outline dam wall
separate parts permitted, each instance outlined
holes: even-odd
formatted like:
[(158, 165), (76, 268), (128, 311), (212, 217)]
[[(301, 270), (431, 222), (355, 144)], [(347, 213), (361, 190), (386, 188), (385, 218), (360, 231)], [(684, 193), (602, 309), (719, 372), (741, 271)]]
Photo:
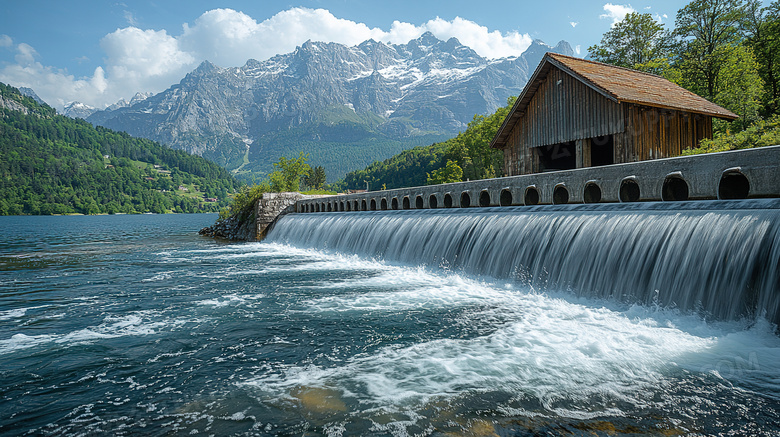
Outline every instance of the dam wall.
[(585, 168), (473, 181), (304, 199), (295, 202), (294, 211), (300, 213), (321, 212), (427, 209), (589, 203), (601, 203), (722, 199), (770, 198), (780, 197), (780, 146), (767, 147)]

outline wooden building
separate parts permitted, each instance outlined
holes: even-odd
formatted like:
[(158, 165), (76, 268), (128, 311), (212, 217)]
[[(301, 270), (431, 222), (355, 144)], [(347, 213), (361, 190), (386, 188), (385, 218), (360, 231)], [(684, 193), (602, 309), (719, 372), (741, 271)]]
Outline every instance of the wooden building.
[(702, 138), (712, 138), (712, 117), (732, 121), (737, 115), (659, 76), (587, 60), (551, 53), (547, 53), (535, 71), (491, 143), (491, 147), (502, 149), (504, 154), (504, 174), (508, 176), (631, 162), (677, 156), (685, 149), (696, 147)]

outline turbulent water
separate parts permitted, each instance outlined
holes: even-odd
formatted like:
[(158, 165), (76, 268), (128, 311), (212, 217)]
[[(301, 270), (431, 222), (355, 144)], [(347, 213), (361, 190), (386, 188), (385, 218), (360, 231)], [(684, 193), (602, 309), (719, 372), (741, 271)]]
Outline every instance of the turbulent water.
[[(661, 296), (664, 287), (680, 288), (686, 279), (672, 280), (655, 267), (641, 279), (629, 280), (630, 274), (610, 272), (617, 286), (595, 274), (567, 277), (547, 264), (544, 278), (535, 278), (536, 266), (505, 267), (506, 262), (490, 249), (510, 238), (502, 232), (479, 240), (485, 256), (477, 257), (479, 249), (461, 242), (458, 251), (465, 255), (449, 259), (446, 245), (429, 254), (425, 249), (433, 241), (415, 233), (436, 221), (428, 230), (449, 229), (451, 236), (468, 225), (459, 213), (411, 212), (297, 215), (280, 222), (266, 243), (225, 244), (196, 235), (215, 215), (103, 216), (102, 217), (0, 217), (0, 435), (776, 435), (780, 432), (780, 340), (766, 316), (777, 291), (777, 213), (764, 209), (717, 212), (710, 208), (685, 212), (619, 211), (566, 213), (579, 232), (567, 235), (563, 222), (549, 236), (558, 239), (529, 258), (566, 260), (565, 251), (553, 256), (554, 246), (568, 240), (581, 256), (587, 241), (577, 240), (600, 221), (628, 222), (626, 229), (649, 227), (659, 238), (643, 239), (640, 232), (623, 235), (611, 250), (619, 260), (628, 256), (617, 248), (643, 241), (650, 252), (644, 257), (651, 264), (661, 252), (676, 253), (668, 244), (659, 246), (651, 243), (661, 238), (659, 222), (683, 235), (680, 223), (709, 224), (707, 232), (692, 233), (687, 246), (703, 246), (705, 236), (725, 233), (733, 238), (712, 237), (707, 256), (666, 271), (667, 276), (686, 268), (698, 300), (688, 308), (660, 298), (645, 301), (646, 291), (617, 289), (651, 282)], [(708, 308), (701, 283), (736, 285), (741, 296), (725, 308)], [(369, 234), (387, 231), (390, 221), (408, 230), (395, 229), (380, 252), (349, 237), (349, 227)], [(483, 219), (504, 222), (504, 230), (532, 221), (525, 211), (488, 212)], [(696, 277), (706, 267), (742, 263), (730, 276)], [(318, 220), (321, 231), (329, 235), (304, 234), (299, 226), (306, 220)], [(353, 224), (342, 230), (333, 221), (351, 215)], [(607, 262), (591, 242), (592, 259)], [(472, 236), (494, 225), (472, 225)], [(598, 273), (598, 262), (580, 267)], [(717, 247), (717, 240), (732, 245), (728, 251)]]

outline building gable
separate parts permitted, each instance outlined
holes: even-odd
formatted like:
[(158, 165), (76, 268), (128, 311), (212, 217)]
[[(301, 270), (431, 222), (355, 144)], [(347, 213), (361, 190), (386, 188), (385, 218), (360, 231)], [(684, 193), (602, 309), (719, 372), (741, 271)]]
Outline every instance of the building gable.
[(625, 126), (621, 105), (574, 77), (569, 73), (552, 65), (543, 79), (539, 81), (535, 91), (513, 129), (518, 129), (519, 141), (530, 148), (550, 145), (624, 132)]

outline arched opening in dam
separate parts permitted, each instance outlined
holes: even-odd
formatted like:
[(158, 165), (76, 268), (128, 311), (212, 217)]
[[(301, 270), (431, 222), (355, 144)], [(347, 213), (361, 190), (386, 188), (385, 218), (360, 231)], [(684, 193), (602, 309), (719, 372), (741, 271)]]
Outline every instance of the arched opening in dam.
[(583, 193), (583, 199), (584, 203), (597, 203), (601, 202), (602, 196), (602, 192), (600, 186), (595, 182), (588, 182), (585, 186)]
[(511, 206), (513, 203), (513, 198), (511, 190), (507, 188), (501, 190), (500, 197), (500, 206)]
[(569, 192), (566, 186), (562, 184), (558, 184), (553, 191), (553, 204), (567, 204), (569, 201)]
[(482, 207), (486, 207), (490, 206), (491, 202), (490, 194), (488, 190), (483, 190), (480, 192), (479, 201), (479, 206)]
[(539, 192), (535, 186), (530, 186), (526, 188), (524, 196), (524, 205), (529, 206), (538, 205), (540, 200)]
[(467, 208), (471, 206), (471, 201), (470, 194), (467, 192), (463, 192), (462, 194), (461, 192), (460, 203), (460, 207), (463, 208)]
[(640, 200), (641, 193), (640, 188), (636, 180), (630, 178), (626, 178), (621, 181), (619, 191), (619, 200), (622, 202), (636, 202)]
[(665, 201), (684, 201), (689, 199), (689, 188), (687, 183), (682, 176), (674, 174), (666, 177), (663, 183), (662, 190), (662, 199)]
[(750, 183), (746, 176), (738, 170), (727, 170), (722, 174), (718, 187), (718, 197), (721, 199), (747, 199), (750, 193)]

